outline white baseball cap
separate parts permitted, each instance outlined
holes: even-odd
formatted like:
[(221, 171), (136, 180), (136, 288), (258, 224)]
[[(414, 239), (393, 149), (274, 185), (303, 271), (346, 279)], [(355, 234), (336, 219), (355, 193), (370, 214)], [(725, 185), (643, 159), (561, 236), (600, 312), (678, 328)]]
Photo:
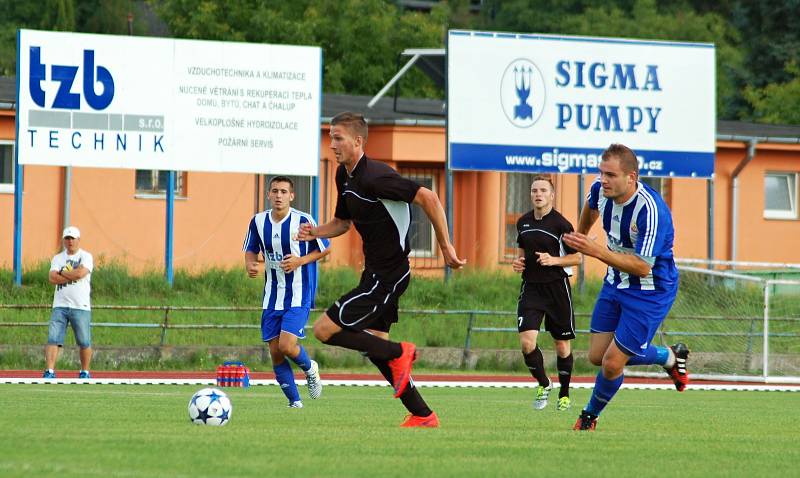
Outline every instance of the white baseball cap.
[(69, 226), (63, 230), (62, 238), (70, 237), (75, 238), (80, 238), (80, 231), (77, 227), (73, 226)]

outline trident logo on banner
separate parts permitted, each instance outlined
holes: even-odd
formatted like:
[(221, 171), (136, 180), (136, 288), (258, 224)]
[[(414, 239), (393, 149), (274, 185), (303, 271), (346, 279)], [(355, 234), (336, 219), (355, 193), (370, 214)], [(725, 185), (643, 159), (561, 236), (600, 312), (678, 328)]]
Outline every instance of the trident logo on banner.
[(514, 76), (516, 88), (516, 93), (520, 103), (514, 107), (514, 119), (518, 119), (523, 120), (532, 118), (532, 108), (527, 102), (531, 92), (531, 77), (532, 69), (523, 65), (519, 67), (514, 66)]
[(517, 59), (510, 63), (503, 74), (501, 82), (500, 97), (503, 111), (508, 120), (514, 125), (521, 128), (528, 128), (538, 121), (542, 114), (545, 104), (545, 91), (544, 80), (540, 71), (534, 63), (527, 59)]

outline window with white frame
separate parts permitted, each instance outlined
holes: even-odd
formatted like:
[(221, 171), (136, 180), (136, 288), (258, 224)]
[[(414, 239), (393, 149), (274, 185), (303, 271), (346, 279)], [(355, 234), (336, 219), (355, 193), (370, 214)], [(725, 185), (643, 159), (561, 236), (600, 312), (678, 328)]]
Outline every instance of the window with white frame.
[[(150, 170), (141, 170), (137, 169), (135, 173), (135, 191), (138, 196), (154, 196), (165, 197), (168, 180), (168, 171)], [(176, 175), (175, 187), (174, 192), (176, 196), (185, 197), (185, 173), (178, 171)]]
[(797, 200), (797, 179), (798, 173), (790, 173), (768, 172), (765, 174), (764, 191), (764, 198), (765, 202), (764, 213), (764, 218), (775, 219), (798, 219)]
[[(411, 250), (410, 257), (434, 257), (436, 253), (435, 233), (432, 224), (422, 208), (414, 204), (411, 204), (411, 223), (409, 229), (409, 239)], [(428, 170), (420, 170), (408, 169), (401, 172), (402, 176), (410, 179), (422, 186), (436, 193), (436, 177), (434, 173)]]
[(0, 141), (0, 193), (5, 192), (14, 192), (14, 143), (9, 141)]

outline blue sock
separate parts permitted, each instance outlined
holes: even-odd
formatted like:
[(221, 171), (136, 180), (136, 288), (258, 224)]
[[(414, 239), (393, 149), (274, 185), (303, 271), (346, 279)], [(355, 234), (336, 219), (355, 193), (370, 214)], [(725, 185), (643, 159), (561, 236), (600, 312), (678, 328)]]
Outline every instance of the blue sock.
[(608, 403), (618, 391), (624, 379), (624, 374), (612, 380), (606, 379), (601, 370), (597, 375), (595, 385), (589, 402), (585, 408), (586, 411), (594, 415), (599, 415)]
[(669, 350), (665, 347), (658, 347), (650, 344), (644, 352), (644, 356), (631, 356), (626, 365), (650, 365), (654, 364), (665, 365), (669, 357)]
[(295, 363), (306, 373), (311, 367), (311, 361), (306, 351), (302, 345), (299, 345), (300, 351), (296, 357), (290, 359)]
[(300, 395), (296, 385), (293, 372), (291, 366), (288, 361), (284, 360), (281, 364), (273, 367), (277, 381), (286, 397), (290, 402), (300, 401)]

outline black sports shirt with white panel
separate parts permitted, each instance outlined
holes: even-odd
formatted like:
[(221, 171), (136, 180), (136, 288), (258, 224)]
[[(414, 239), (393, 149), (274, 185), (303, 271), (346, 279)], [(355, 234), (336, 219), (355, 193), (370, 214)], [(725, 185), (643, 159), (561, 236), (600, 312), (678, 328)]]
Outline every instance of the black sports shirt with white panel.
[(533, 211), (524, 214), (517, 222), (517, 242), (519, 246), (525, 253), (525, 268), (522, 275), (523, 281), (531, 283), (540, 283), (563, 279), (571, 274), (571, 268), (566, 268), (540, 265), (537, 261), (538, 257), (535, 252), (545, 252), (553, 256), (563, 256), (577, 252), (562, 242), (562, 235), (574, 231), (573, 226), (557, 210), (553, 209), (539, 220), (535, 218)]
[(410, 249), (408, 234), (411, 221), (411, 205), (421, 185), (403, 177), (388, 165), (362, 156), (350, 175), (343, 164), (339, 166), (336, 173), (336, 182), (338, 194), (335, 217), (353, 222), (363, 241), (363, 250), (365, 258), (365, 268), (382, 277), (388, 279), (404, 274), (408, 269), (408, 256)]

